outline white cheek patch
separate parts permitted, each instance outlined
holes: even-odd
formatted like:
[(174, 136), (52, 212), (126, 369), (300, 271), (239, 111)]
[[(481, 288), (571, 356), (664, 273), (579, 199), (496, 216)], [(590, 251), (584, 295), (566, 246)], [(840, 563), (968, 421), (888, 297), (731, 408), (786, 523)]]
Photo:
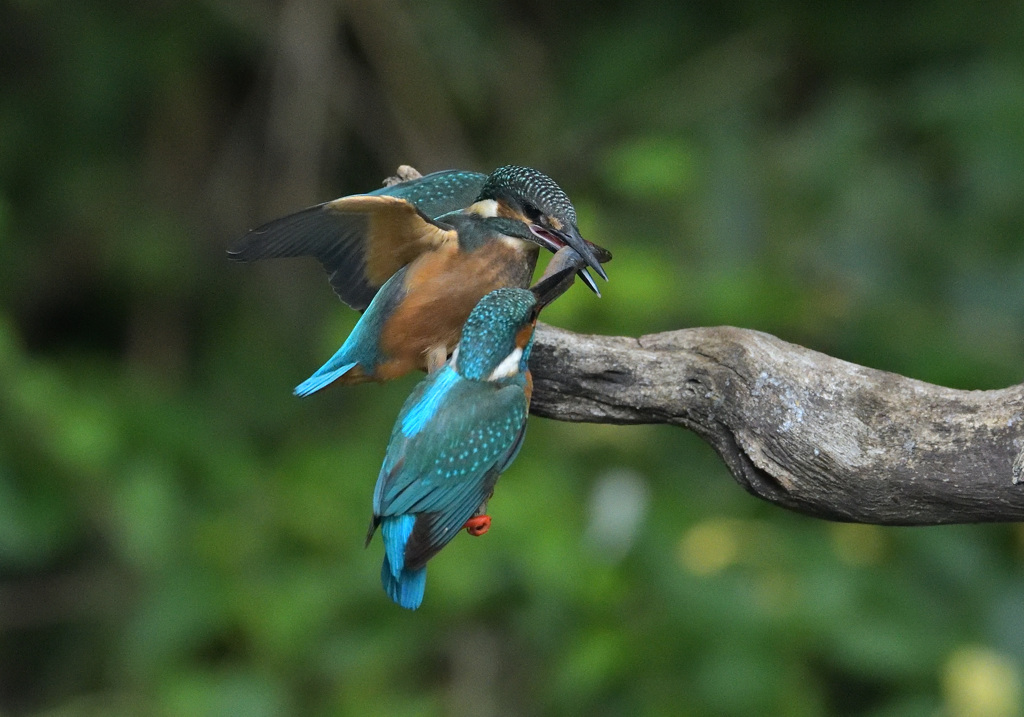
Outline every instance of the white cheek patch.
[(449, 361), (449, 365), (453, 368), (455, 367), (457, 362), (459, 350), (459, 345), (456, 345), (454, 350)]
[(518, 373), (523, 350), (517, 346), (509, 355), (504, 358), (489, 376), (487, 380), (492, 381), (513, 376)]
[(478, 201), (469, 207), (469, 211), (485, 218), (490, 218), (498, 216), (498, 204), (496, 200), (490, 199)]

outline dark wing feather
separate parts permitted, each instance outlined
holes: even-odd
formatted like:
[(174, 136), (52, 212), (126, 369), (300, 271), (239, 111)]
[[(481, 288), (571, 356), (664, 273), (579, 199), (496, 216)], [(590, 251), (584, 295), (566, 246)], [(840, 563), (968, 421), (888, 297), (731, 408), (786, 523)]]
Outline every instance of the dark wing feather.
[(425, 251), (457, 238), (451, 229), (428, 218), (407, 201), (397, 197), (381, 195), (353, 195), (312, 207), (268, 223), (251, 231), (229, 250), (229, 258), (244, 262), (267, 258), (310, 256), (317, 258), (328, 273), (331, 285), (342, 300), (357, 310), (364, 310), (381, 285), (400, 268)]
[(393, 433), (375, 493), (375, 514), (382, 516), (417, 514), (417, 525), (406, 551), (406, 565), (412, 568), (421, 566), (447, 543), (490, 495), (498, 478), (520, 447), (526, 426), (527, 402), (521, 382), (515, 381), (504, 385), (462, 380), (447, 392), (430, 421), (417, 433), (408, 437), (401, 433), (402, 418), (426, 393), (417, 389), (407, 401)]
[(261, 259), (312, 256), (320, 262), (328, 273), (330, 284), (341, 299), (355, 309), (362, 310), (367, 306), (379, 287), (374, 285), (366, 278), (364, 250), (363, 244), (370, 221), (369, 216), (356, 214), (344, 216), (329, 212), (324, 203), (270, 222), (252, 230), (228, 250), (229, 258), (242, 263)]
[(496, 483), (502, 473), (495, 467), (484, 474), (475, 489), (465, 491), (459, 500), (446, 505), (445, 510), (418, 514), (413, 530), (405, 549), (405, 565), (410, 569), (417, 569), (421, 567), (455, 537), (466, 522), (492, 494)]

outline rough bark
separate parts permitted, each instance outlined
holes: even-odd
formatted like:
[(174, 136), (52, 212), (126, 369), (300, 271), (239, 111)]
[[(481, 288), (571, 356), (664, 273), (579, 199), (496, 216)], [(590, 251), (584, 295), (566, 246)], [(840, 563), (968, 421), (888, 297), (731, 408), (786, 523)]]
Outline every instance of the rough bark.
[(531, 362), (535, 383), (532, 412), (560, 420), (626, 424), (665, 423), (693, 430), (717, 451), (739, 483), (755, 495), (772, 503), (820, 518), (881, 524), (917, 525), (1024, 520), (1024, 485), (1017, 485), (1024, 471), (1024, 385), (989, 391), (954, 390), (842, 361), (759, 332), (728, 327), (688, 329), (636, 338), (580, 335), (541, 325)]

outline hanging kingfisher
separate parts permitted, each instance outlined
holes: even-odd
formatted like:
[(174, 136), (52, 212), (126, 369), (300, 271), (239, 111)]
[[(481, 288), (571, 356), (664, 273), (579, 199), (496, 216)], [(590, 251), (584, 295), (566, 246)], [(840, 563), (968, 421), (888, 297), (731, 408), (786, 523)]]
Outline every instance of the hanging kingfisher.
[[(315, 256), (326, 268), (336, 293), (353, 308), (366, 311), (344, 344), (326, 364), (294, 390), (297, 395), (307, 396), (334, 382), (388, 381), (416, 368), (434, 370), (446, 360), (473, 305), (490, 290), (505, 286), (528, 286), (535, 267), (540, 245), (554, 252), (569, 245), (604, 279), (608, 278), (600, 264), (612, 258), (607, 251), (583, 239), (576, 225), (576, 211), (562, 189), (549, 177), (531, 168), (506, 166), (486, 176), (452, 169), (386, 187), (369, 194), (348, 196), (279, 219), (250, 232), (228, 254), (238, 260), (307, 255)], [(468, 207), (444, 213), (431, 220), (428, 215), (460, 205), (479, 186), (476, 197)], [(598, 295), (596, 284), (581, 265), (580, 276)]]
[(503, 288), (490, 292), (478, 302), (466, 322), (457, 348), (448, 363), (418, 384), (403, 406), (392, 433), (373, 495), (373, 513), (366, 544), (380, 525), (385, 549), (381, 577), (386, 593), (400, 606), (414, 610), (421, 604), (425, 589), (426, 563), (451, 540), (462, 527), (475, 536), (487, 531), (491, 519), (483, 513), (499, 476), (516, 457), (524, 439), (532, 386), (528, 363), (537, 317), (542, 308), (569, 287), (583, 260), (569, 247), (557, 253), (544, 277), (533, 289)]

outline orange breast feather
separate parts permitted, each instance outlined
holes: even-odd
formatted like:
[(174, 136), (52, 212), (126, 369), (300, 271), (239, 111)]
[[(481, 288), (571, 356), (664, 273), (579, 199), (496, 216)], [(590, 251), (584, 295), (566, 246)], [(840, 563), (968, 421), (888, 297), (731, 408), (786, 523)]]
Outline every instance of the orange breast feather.
[(387, 357), (377, 372), (381, 379), (392, 372), (398, 375), (414, 368), (425, 368), (425, 354), (435, 347), (443, 345), (450, 354), (459, 339), (463, 325), (474, 307), (484, 295), (495, 289), (510, 285), (509, 266), (524, 263), (521, 253), (501, 242), (495, 242), (474, 252), (464, 253), (447, 246), (419, 257), (410, 267), (406, 277), (407, 296), (384, 325), (381, 338), (382, 355)]

